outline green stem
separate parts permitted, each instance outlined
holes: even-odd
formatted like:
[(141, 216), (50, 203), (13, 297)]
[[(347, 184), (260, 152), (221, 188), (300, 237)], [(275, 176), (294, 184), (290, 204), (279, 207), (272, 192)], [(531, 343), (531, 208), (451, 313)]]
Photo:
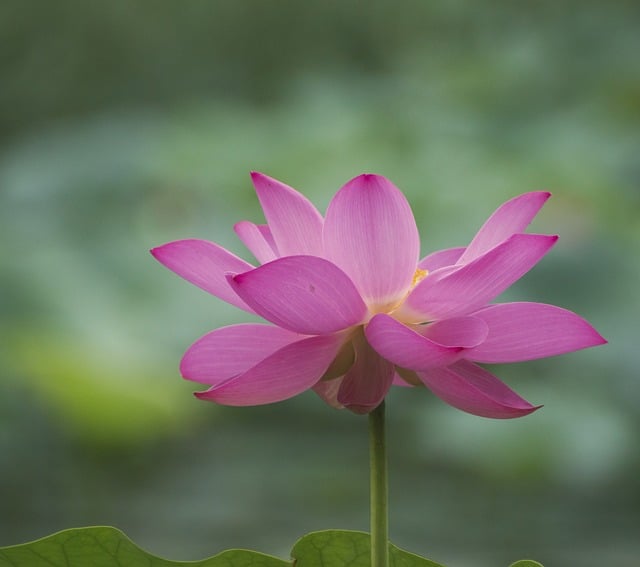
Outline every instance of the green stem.
[(376, 409), (369, 413), (370, 478), (370, 508), (371, 530), (371, 567), (389, 567), (388, 544), (388, 494), (387, 461), (385, 431), (385, 402), (383, 401)]

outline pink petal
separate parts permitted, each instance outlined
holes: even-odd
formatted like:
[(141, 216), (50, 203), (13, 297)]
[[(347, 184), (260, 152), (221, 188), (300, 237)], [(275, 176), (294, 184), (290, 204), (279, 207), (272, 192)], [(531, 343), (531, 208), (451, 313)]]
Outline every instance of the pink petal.
[(573, 312), (551, 305), (521, 302), (492, 305), (473, 314), (485, 321), (489, 329), (488, 336), (482, 344), (464, 355), (471, 360), (489, 363), (508, 363), (535, 359), (562, 354), (606, 343), (605, 339), (586, 321)]
[(325, 256), (345, 271), (356, 285), (365, 301), (375, 310), (394, 304), (409, 290), (416, 269), (419, 251), (419, 236), (411, 209), (404, 195), (388, 180), (378, 175), (363, 174), (348, 182), (333, 198), (327, 210), (324, 231)]
[(317, 395), (326, 403), (330, 406), (336, 409), (343, 409), (344, 407), (337, 398), (343, 378), (337, 378), (330, 380), (322, 380), (316, 383), (312, 388)]
[(217, 297), (246, 311), (253, 312), (233, 290), (226, 279), (226, 272), (244, 272), (254, 267), (213, 242), (195, 239), (187, 239), (168, 243), (151, 250), (151, 254), (162, 264), (186, 280)]
[(301, 335), (273, 326), (261, 324), (240, 324), (220, 328), (206, 334), (191, 345), (182, 358), (180, 369), (182, 376), (187, 379), (216, 386), (228, 379), (243, 373), (286, 345), (301, 340)]
[(530, 192), (516, 197), (506, 202), (498, 208), (482, 226), (458, 261), (461, 264), (467, 263), (478, 257), (514, 234), (523, 232), (552, 194), (548, 192), (539, 191), (537, 192)]
[(290, 256), (280, 258), (248, 272), (228, 277), (236, 293), (261, 316), (277, 325), (293, 331), (309, 335), (334, 333), (362, 322), (367, 313), (367, 309), (354, 285), (344, 272), (327, 260), (312, 256)]
[(422, 383), (415, 372), (409, 370), (396, 367), (396, 371), (394, 375), (392, 384), (395, 386), (405, 387), (409, 387), (422, 386)]
[(396, 372), (393, 377), (392, 384), (393, 386), (406, 387), (412, 387), (412, 385), (408, 383)]
[(421, 327), (414, 325), (410, 327), (385, 314), (376, 314), (365, 328), (367, 340), (380, 355), (394, 364), (405, 369), (418, 370), (423, 370), (437, 366), (448, 365), (459, 359), (463, 350), (462, 346), (447, 346), (437, 343), (421, 334)]
[(426, 321), (458, 316), (472, 312), (484, 306), (520, 278), (536, 264), (557, 241), (557, 236), (526, 234), (515, 234), (483, 255), (453, 271), (448, 268), (442, 268), (447, 272), (442, 277), (436, 272), (422, 280), (413, 290), (397, 313), (398, 317), (404, 320)]
[(418, 268), (431, 272), (437, 269), (448, 266), (455, 265), (465, 250), (464, 246), (454, 248), (444, 249), (432, 253), (423, 258), (418, 264)]
[(469, 362), (462, 360), (449, 367), (432, 369), (425, 372), (419, 372), (418, 376), (430, 390), (448, 404), (471, 414), (486, 417), (503, 419), (521, 417), (533, 412), (541, 406), (534, 406), (522, 398), (496, 377), (484, 369)]
[(268, 226), (266, 225), (257, 225), (248, 221), (242, 221), (237, 223), (234, 227), (235, 232), (243, 243), (252, 253), (261, 264), (271, 261), (280, 256)]
[(284, 346), (242, 374), (215, 386), (204, 392), (195, 393), (198, 398), (226, 405), (239, 406), (259, 405), (277, 402), (294, 396), (312, 387), (321, 377), (340, 347), (343, 338), (336, 335), (328, 335), (306, 338)]
[(322, 216), (308, 199), (292, 188), (272, 178), (257, 172), (252, 172), (251, 177), (277, 248), (281, 256), (307, 254), (311, 255), (322, 256)]
[(488, 332), (488, 327), (483, 319), (473, 316), (462, 316), (442, 320), (426, 325), (419, 326), (419, 333), (423, 336), (437, 343), (450, 347), (461, 347), (465, 349), (470, 349), (483, 343), (487, 336)]
[(355, 413), (363, 414), (372, 411), (382, 402), (391, 386), (395, 373), (393, 365), (378, 354), (368, 343), (362, 335), (355, 337), (353, 342), (356, 354), (355, 362), (342, 380), (337, 397), (337, 401)]
[(322, 377), (322, 381), (332, 381), (345, 375), (354, 363), (355, 359), (355, 351), (350, 334), (346, 334), (346, 339), (336, 356)]

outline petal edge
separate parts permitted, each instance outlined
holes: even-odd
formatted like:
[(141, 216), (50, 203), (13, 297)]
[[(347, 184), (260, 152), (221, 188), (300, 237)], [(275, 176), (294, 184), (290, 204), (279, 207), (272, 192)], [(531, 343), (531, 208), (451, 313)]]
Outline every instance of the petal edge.
[(252, 313), (252, 309), (238, 296), (227, 282), (226, 277), (226, 272), (242, 272), (250, 270), (253, 266), (215, 243), (198, 239), (185, 239), (167, 243), (155, 248), (150, 251), (154, 258), (166, 267), (184, 279), (213, 295), (235, 306)]
[(286, 256), (268, 263), (248, 272), (228, 276), (229, 282), (238, 295), (259, 315), (277, 325), (295, 332), (309, 335), (328, 334), (337, 332), (362, 322), (367, 313), (367, 309), (354, 285), (344, 272), (327, 260), (313, 256)]
[(277, 180), (259, 172), (251, 172), (251, 177), (277, 248), (282, 256), (306, 254), (322, 256), (322, 232), (323, 220), (321, 215), (310, 201), (300, 193), (291, 187)]
[(505, 363), (525, 361), (563, 354), (603, 344), (607, 342), (588, 322), (573, 312), (553, 305), (525, 302), (517, 302), (491, 305), (473, 314), (486, 322), (489, 330), (488, 335), (484, 342), (475, 348), (465, 353), (465, 357), (478, 362), (491, 363)]
[(547, 191), (534, 191), (517, 196), (502, 204), (489, 218), (479, 230), (457, 262), (461, 264), (468, 263), (502, 242), (514, 234), (524, 232), (535, 216), (550, 197), (551, 193)]
[(206, 391), (194, 394), (200, 399), (211, 401), (224, 405), (241, 406), (263, 405), (280, 401), (296, 396), (316, 384), (339, 349), (341, 342), (341, 337), (334, 335), (305, 338), (283, 347), (244, 373), (213, 387)]
[(522, 417), (535, 411), (543, 406), (534, 406), (522, 398), (491, 373), (472, 363), (462, 360), (447, 368), (439, 368), (424, 372), (419, 372), (418, 375), (423, 382), (434, 394), (453, 407), (477, 416), (499, 419), (508, 419)]

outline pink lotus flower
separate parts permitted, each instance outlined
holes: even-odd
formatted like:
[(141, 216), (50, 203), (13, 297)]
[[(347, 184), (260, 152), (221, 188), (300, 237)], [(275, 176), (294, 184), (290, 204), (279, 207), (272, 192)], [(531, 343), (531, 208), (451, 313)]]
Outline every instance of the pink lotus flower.
[(333, 198), (324, 218), (304, 196), (278, 181), (256, 172), (251, 175), (268, 224), (257, 225), (245, 220), (235, 225), (237, 235), (262, 265), (257, 268), (214, 243), (195, 239), (172, 242), (151, 250), (156, 259), (183, 278), (230, 304), (262, 317), (272, 324), (239, 324), (213, 330), (194, 343), (186, 352), (179, 367), (184, 378), (208, 385), (208, 390), (195, 394), (201, 399), (234, 406), (265, 404), (287, 399), (311, 388), (330, 405), (366, 414), (381, 403), (391, 386), (425, 386), (450, 405), (475, 415), (497, 418), (521, 417), (537, 409), (477, 363), (509, 363), (551, 356), (606, 343), (590, 324), (572, 312), (551, 305), (523, 302), (495, 304), (489, 303), (528, 271), (549, 251), (559, 237), (523, 232), (550, 195), (546, 192), (529, 192), (506, 202), (493, 213), (467, 247), (439, 250), (419, 260), (419, 234), (406, 197), (386, 178), (365, 173), (348, 182)]

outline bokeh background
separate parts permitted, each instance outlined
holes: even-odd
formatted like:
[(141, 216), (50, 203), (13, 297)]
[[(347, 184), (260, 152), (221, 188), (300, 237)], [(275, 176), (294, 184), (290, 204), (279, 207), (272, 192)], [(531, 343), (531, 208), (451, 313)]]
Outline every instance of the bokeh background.
[(304, 191), (322, 210), (342, 183), (364, 171), (386, 174), (409, 196), (421, 231), (424, 252), (466, 243), (498, 203), (527, 190), (550, 189), (554, 194), (532, 229), (562, 235), (556, 248), (502, 298), (558, 303), (587, 317), (611, 342), (604, 348), (494, 370), (525, 397), (546, 407), (526, 419), (500, 422), (468, 416), (445, 405), (425, 390), (395, 391), (389, 398), (391, 458), (391, 534), (395, 544), (453, 567), (495, 567), (528, 556), (554, 567), (636, 566), (640, 552), (640, 391), (638, 368), (640, 253), (640, 4), (631, 1), (425, 2), (420, 0), (356, 2), (112, 0), (2, 1), (0, 10), (0, 546), (22, 542), (71, 526), (113, 523), (149, 551), (175, 559), (198, 559), (236, 545), (284, 556), (304, 532), (330, 527), (368, 530), (366, 419), (326, 407), (310, 393), (266, 408), (224, 408), (196, 401), (176, 370), (183, 349), (207, 330), (248, 317), (184, 282), (154, 262), (147, 249), (175, 238), (199, 237), (217, 241), (249, 259), (231, 230), (235, 220), (262, 218), (247, 172), (260, 170)]

